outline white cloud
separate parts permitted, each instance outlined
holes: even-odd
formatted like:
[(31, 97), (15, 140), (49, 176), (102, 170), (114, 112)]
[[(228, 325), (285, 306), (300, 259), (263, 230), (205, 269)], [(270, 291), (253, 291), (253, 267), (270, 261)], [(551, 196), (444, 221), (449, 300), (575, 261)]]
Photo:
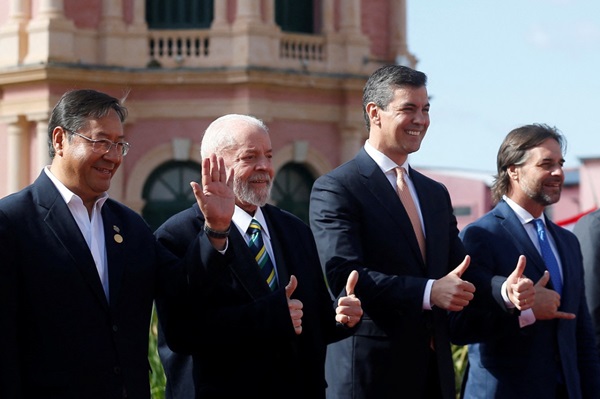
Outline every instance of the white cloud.
[(534, 46), (539, 48), (546, 49), (552, 47), (552, 41), (551, 36), (542, 25), (536, 23), (530, 27), (528, 32), (526, 32), (526, 41)]

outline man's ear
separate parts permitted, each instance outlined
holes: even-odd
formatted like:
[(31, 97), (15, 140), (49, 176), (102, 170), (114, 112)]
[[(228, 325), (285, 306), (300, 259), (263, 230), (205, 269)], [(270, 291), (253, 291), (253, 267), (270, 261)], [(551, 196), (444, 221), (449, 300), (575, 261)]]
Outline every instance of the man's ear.
[(365, 108), (366, 112), (369, 117), (371, 124), (376, 124), (374, 125), (380, 126), (380, 115), (379, 111), (380, 111), (379, 107), (374, 103), (373, 102), (369, 102), (366, 106)]
[(62, 155), (65, 143), (68, 139), (67, 135), (67, 131), (63, 128), (59, 126), (54, 128), (52, 135), (52, 145), (56, 155)]
[(507, 168), (507, 172), (511, 180), (517, 180), (518, 178), (518, 167), (515, 165), (511, 165)]

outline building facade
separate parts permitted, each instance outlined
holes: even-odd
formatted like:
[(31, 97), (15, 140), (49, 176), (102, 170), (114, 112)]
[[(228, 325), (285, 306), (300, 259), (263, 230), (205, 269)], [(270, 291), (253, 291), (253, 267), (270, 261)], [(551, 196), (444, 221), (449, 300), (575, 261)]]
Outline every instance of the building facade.
[(93, 88), (123, 99), (130, 112), (125, 128), (126, 139), (133, 147), (113, 180), (110, 195), (143, 214), (152, 225), (194, 201), (187, 182), (200, 176), (199, 145), (203, 131), (212, 120), (226, 113), (251, 114), (265, 121), (271, 130), (277, 183), (273, 193), (273, 201), (305, 217), (308, 204), (307, 193), (316, 177), (354, 155), (366, 137), (361, 110), (362, 88), (367, 77), (380, 65), (399, 61), (415, 67), (416, 60), (407, 50), (404, 0), (314, 0), (296, 1), (264, 0), (37, 0), (7, 0), (0, 5), (0, 196), (15, 192), (33, 181), (49, 161), (47, 153), (47, 123), (52, 107), (65, 91), (76, 88)]
[[(66, 90), (89, 87), (123, 99), (130, 112), (125, 127), (126, 140), (133, 146), (114, 178), (109, 195), (141, 213), (153, 227), (194, 201), (188, 182), (200, 178), (199, 142), (209, 122), (226, 113), (251, 114), (265, 121), (271, 130), (276, 178), (271, 201), (307, 220), (309, 191), (315, 178), (354, 156), (367, 138), (361, 108), (362, 88), (369, 75), (382, 64), (395, 63), (416, 67), (417, 59), (408, 49), (406, 33), (406, 0), (4, 0), (0, 4), (0, 198), (29, 185), (49, 162), (47, 123), (53, 106)], [(480, 216), (491, 207), (486, 180), (439, 171), (432, 171), (433, 177), (446, 183), (455, 202), (460, 227)], [(598, 188), (583, 188), (576, 207), (581, 212), (594, 203)], [(582, 181), (598, 181), (598, 160), (588, 162), (596, 166), (581, 172)]]

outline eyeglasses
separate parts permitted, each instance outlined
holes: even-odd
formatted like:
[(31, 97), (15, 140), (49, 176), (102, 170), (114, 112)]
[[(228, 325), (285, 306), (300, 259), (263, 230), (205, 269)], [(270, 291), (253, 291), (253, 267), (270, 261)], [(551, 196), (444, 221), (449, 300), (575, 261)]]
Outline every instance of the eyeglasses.
[(113, 147), (116, 147), (120, 156), (126, 156), (130, 148), (130, 144), (126, 142), (114, 142), (107, 139), (95, 140), (89, 138), (83, 135), (73, 131), (67, 130), (70, 133), (79, 137), (83, 138), (92, 144), (92, 151), (96, 153), (103, 154), (110, 152)]

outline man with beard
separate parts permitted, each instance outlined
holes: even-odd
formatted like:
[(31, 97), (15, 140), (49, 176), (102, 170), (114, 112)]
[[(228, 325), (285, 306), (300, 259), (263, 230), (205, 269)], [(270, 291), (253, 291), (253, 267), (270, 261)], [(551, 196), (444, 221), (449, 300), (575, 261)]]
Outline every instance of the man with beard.
[[(497, 158), (497, 173), (492, 189), (493, 196), (497, 204), (491, 211), (464, 229), (460, 235), (473, 262), (463, 276), (476, 285), (477, 294), (469, 307), (451, 316), (451, 331), (455, 343), (468, 344), (469, 368), (463, 384), (465, 398), (600, 398), (600, 366), (595, 345), (592, 325), (586, 302), (581, 251), (576, 236), (555, 224), (544, 213), (546, 207), (559, 201), (564, 179), (563, 171), (565, 139), (557, 129), (541, 124), (517, 127), (507, 135), (500, 147)], [(519, 295), (508, 295), (514, 286), (527, 278), (532, 280), (534, 293), (526, 291)], [(526, 260), (526, 266), (513, 271), (516, 262)]]
[[(156, 231), (157, 238), (177, 256), (182, 256), (192, 239), (203, 230), (211, 244), (200, 248), (200, 272), (190, 272), (191, 299), (174, 307), (158, 302), (159, 320), (168, 348), (163, 345), (160, 351), (168, 381), (168, 395), (174, 397), (179, 392), (182, 398), (194, 397), (186, 387), (192, 383), (196, 398), (229, 398), (248, 397), (271, 398), (325, 398), (324, 362), (327, 344), (349, 336), (363, 315), (360, 302), (353, 293), (358, 273), (351, 273), (346, 286), (347, 295), (341, 298), (336, 309), (326, 287), (313, 237), (309, 227), (296, 217), (267, 203), (272, 185), (274, 173), (271, 162), (273, 152), (267, 128), (259, 119), (243, 115), (226, 115), (214, 121), (206, 130), (201, 144), (202, 166), (202, 184), (190, 183), (201, 203), (172, 217)], [(182, 358), (180, 354), (191, 354), (191, 358)]]

